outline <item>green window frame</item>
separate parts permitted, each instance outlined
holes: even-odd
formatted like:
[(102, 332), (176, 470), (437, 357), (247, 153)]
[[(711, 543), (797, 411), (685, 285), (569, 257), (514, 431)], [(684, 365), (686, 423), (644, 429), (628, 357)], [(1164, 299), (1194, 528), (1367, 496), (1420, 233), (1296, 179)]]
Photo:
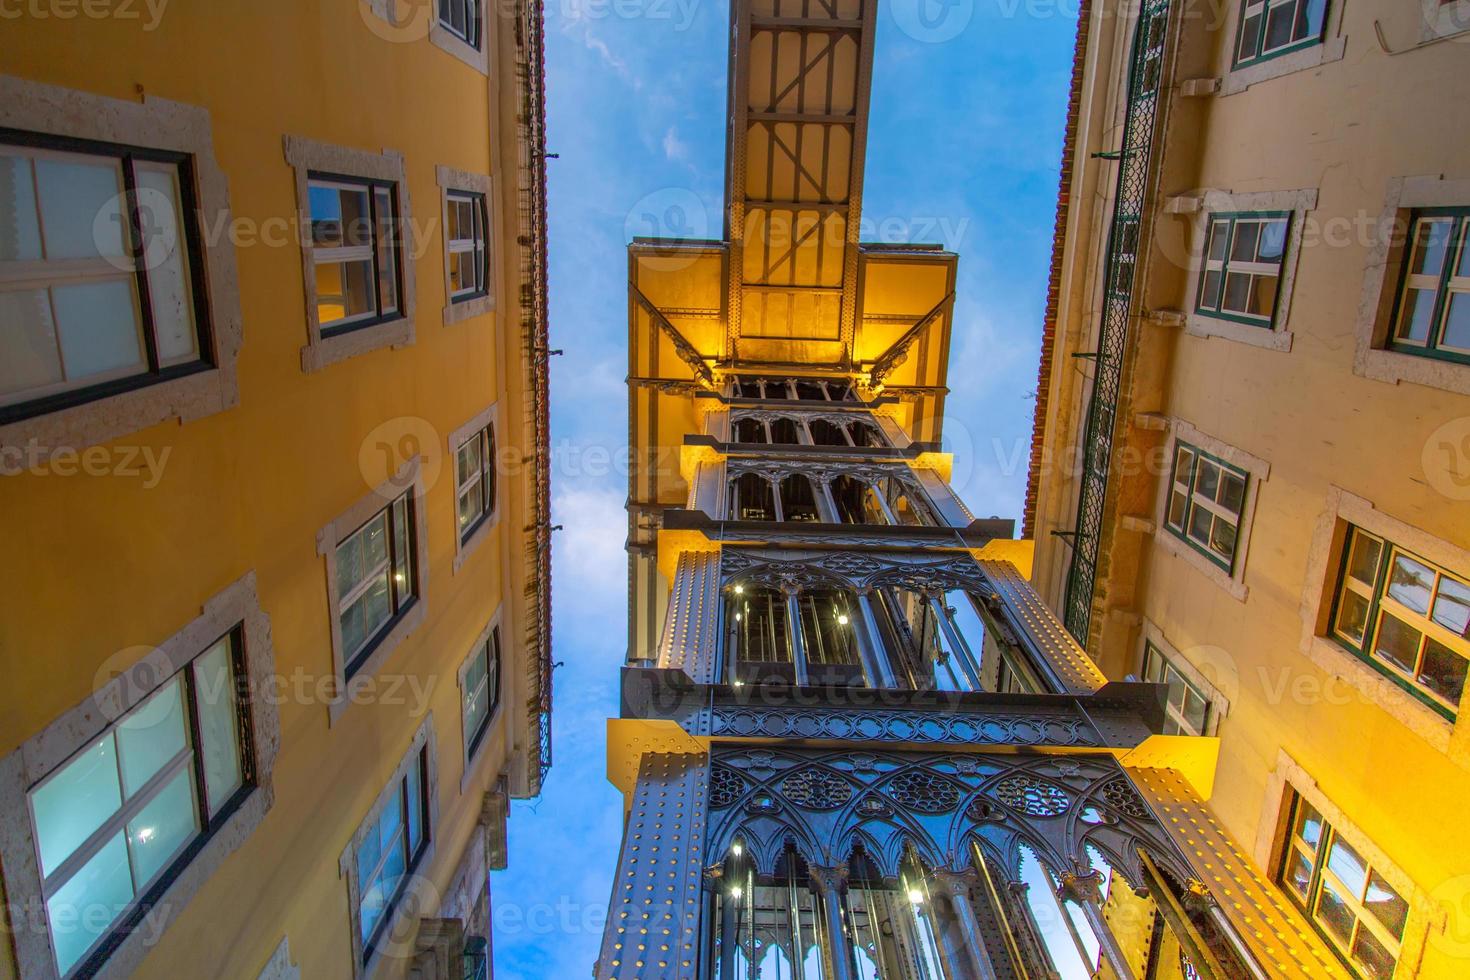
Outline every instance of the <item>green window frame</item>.
[(1322, 43), (1327, 19), (1328, 0), (1243, 0), (1240, 15), (1232, 67), (1240, 68)]
[(1291, 211), (1212, 213), (1207, 218), (1205, 240), (1195, 306), (1196, 312), (1204, 316), (1268, 328), (1274, 327), (1291, 227)]
[(1233, 575), (1243, 513), (1249, 488), (1249, 473), (1181, 440), (1176, 443), (1164, 522), (1167, 530), (1205, 556), (1227, 573)]
[(1352, 842), (1345, 839), (1308, 801), (1293, 791), (1287, 836), (1277, 877), (1285, 892), (1354, 975), (1375, 980), (1392, 978), (1402, 949), (1402, 937), (1409, 913), (1409, 901), (1394, 888)]
[(1382, 538), (1349, 524), (1334, 592), (1329, 634), (1337, 642), (1451, 722), (1456, 717), (1470, 662), (1470, 581)]
[(1392, 351), (1470, 364), (1470, 207), (1421, 209), (1413, 212), (1387, 346)]
[(1182, 734), (1200, 736), (1208, 734), (1214, 719), (1214, 706), (1206, 694), (1191, 680), (1178, 670), (1173, 661), (1152, 641), (1146, 640), (1141, 674), (1145, 681), (1167, 685), (1168, 690), (1165, 722), (1163, 734), (1170, 735)]

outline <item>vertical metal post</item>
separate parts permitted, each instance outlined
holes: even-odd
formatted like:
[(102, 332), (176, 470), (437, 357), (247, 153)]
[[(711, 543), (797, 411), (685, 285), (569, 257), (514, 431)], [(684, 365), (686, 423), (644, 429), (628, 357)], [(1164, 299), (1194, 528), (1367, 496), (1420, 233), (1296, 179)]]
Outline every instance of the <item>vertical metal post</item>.
[(892, 689), (898, 686), (887, 655), (871, 601), (872, 589), (864, 589), (857, 592), (857, 601), (863, 626), (859, 631), (859, 636), (867, 639), (865, 644), (860, 643), (860, 650), (864, 650), (865, 673), (869, 673), (868, 683), (872, 687), (882, 689)]
[(810, 873), (817, 884), (827, 926), (828, 946), (827, 953), (831, 969), (830, 980), (856, 980), (850, 941), (843, 919), (842, 910), (842, 894), (847, 878), (847, 869), (844, 865), (833, 868), (810, 867)]
[(1095, 870), (1081, 875), (1069, 873), (1062, 876), (1061, 890), (1064, 896), (1080, 904), (1105, 957), (1119, 980), (1136, 980), (1136, 976), (1125, 952), (1112, 932), (1102, 913), (1098, 890), (1102, 876)]
[(931, 610), (936, 617), (939, 625), (949, 642), (953, 655), (958, 661), (970, 690), (977, 691), (982, 690), (982, 682), (979, 668), (968, 646), (950, 618), (945, 598), (940, 595), (929, 595), (928, 600)]
[(890, 505), (882, 489), (882, 479), (869, 484), (870, 488), (887, 523), (891, 526), (898, 526), (900, 523)]
[(959, 951), (969, 967), (965, 972), (981, 980), (996, 980), (997, 974), (984, 943), (968, 890), (976, 877), (974, 871), (964, 872), (938, 871), (935, 876), (951, 906), (959, 931)]
[(826, 517), (828, 522), (833, 524), (842, 523), (841, 515), (831, 491), (829, 478), (815, 481), (820, 491), (818, 499), (826, 505)]
[(803, 687), (808, 686), (810, 682), (809, 667), (802, 635), (799, 599), (799, 591), (795, 585), (786, 585), (781, 588), (786, 598), (788, 625), (796, 684)]

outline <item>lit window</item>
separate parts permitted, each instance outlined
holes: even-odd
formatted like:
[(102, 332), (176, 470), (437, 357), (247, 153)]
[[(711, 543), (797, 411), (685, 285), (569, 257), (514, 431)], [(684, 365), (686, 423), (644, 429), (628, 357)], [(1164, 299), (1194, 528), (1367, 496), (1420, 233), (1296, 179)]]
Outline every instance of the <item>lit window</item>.
[(1167, 685), (1167, 698), (1164, 734), (1205, 735), (1211, 722), (1212, 707), (1208, 698), (1193, 682), (1183, 675), (1165, 655), (1151, 642), (1146, 641), (1142, 674), (1145, 681)]
[(1286, 891), (1321, 933), (1360, 975), (1371, 978), (1391, 978), (1400, 954), (1402, 937), (1410, 905), (1351, 843), (1342, 838), (1305, 799), (1294, 797), (1290, 830), (1279, 878)]
[(440, 25), (478, 50), (481, 44), (481, 22), (479, 14), (479, 0), (438, 0), (438, 16)]
[(394, 182), (355, 178), (329, 177), (312, 173), (308, 182), (313, 267), (317, 298), (317, 318), (324, 337), (399, 317), (399, 236), (395, 219), (397, 191)]
[(494, 464), (496, 450), (493, 426), (487, 426), (474, 434), (457, 448), (455, 457), (457, 508), (460, 540), (464, 543), (493, 514), (496, 504), (496, 476)]
[(1234, 59), (1235, 68), (1321, 42), (1326, 19), (1327, 0), (1244, 0)]
[(1470, 248), (1466, 248), (1470, 227), (1470, 209), (1438, 209), (1418, 212), (1414, 216), (1389, 347), (1397, 351), (1470, 363)]
[(467, 759), (473, 755), (483, 739), (498, 705), (500, 690), (500, 639), (498, 626), (491, 629), (487, 638), (476, 645), (466, 665), (462, 687), (462, 709)]
[(1196, 308), (1203, 315), (1270, 328), (1275, 314), (1290, 216), (1282, 212), (1270, 214), (1212, 215), (1208, 224), (1203, 270), (1200, 279)]
[(1330, 633), (1339, 641), (1447, 718), (1455, 718), (1470, 663), (1470, 585), (1467, 580), (1355, 527), (1349, 527), (1342, 565), (1335, 591)]
[(407, 768), (388, 789), (382, 806), (372, 823), (360, 831), (361, 839), (356, 855), (358, 891), (358, 925), (364, 964), (370, 960), (382, 933), (386, 931), (413, 871), (423, 855), (427, 844), (427, 747), (422, 747), (414, 752)]
[(221, 638), (30, 791), (29, 799), (57, 970), (66, 976), (91, 955), (97, 955), (110, 933), (131, 928), (141, 908), (162, 892), (175, 872), (197, 853), (196, 843), (214, 833), (240, 804), (252, 777), (248, 746), (242, 738), (242, 707), (236, 696), (241, 675), (241, 638), (238, 631)]
[(1208, 557), (1228, 573), (1232, 573), (1248, 479), (1247, 473), (1207, 455), (1187, 443), (1179, 442), (1176, 449), (1165, 522), (1167, 529)]
[(460, 302), (488, 295), (487, 212), (485, 194), (461, 191), (448, 191), (447, 196), (447, 239), (451, 303)]
[(27, 136), (7, 135), (0, 143), (0, 411), (0, 422), (20, 419), (198, 371), (209, 366), (208, 320), (191, 160), (186, 154), (123, 147), (104, 143), (46, 137), (47, 150), (14, 142)]
[(416, 584), (413, 563), (412, 517), (410, 495), (405, 493), (375, 515), (338, 545), (336, 554), (339, 618), (347, 677), (351, 676), (401, 613), (416, 600)]

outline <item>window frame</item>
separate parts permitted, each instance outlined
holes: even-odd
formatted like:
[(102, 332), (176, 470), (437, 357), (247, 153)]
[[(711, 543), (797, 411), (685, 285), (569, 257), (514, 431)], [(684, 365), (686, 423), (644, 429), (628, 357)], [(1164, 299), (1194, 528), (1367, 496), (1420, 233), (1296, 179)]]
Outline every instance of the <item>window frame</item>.
[[(1292, 210), (1263, 210), (1259, 211), (1212, 211), (1205, 214), (1203, 246), (1200, 259), (1201, 265), (1195, 292), (1194, 311), (1199, 316), (1273, 330), (1277, 329), (1277, 317), (1283, 306), (1283, 294), (1287, 281), (1288, 253), (1293, 246), (1295, 215)], [(1232, 272), (1253, 277), (1266, 274), (1254, 268), (1267, 266), (1262, 262), (1237, 262), (1231, 258), (1238, 224), (1245, 222), (1260, 222), (1263, 228), (1277, 219), (1285, 222), (1280, 259), (1275, 264), (1276, 287), (1270, 315), (1263, 317), (1227, 310), (1223, 304), (1229, 277)], [(1218, 260), (1220, 280), (1216, 305), (1212, 308), (1204, 305), (1205, 285), (1215, 263), (1208, 255), (1215, 226), (1222, 221), (1228, 225), (1224, 259)]]
[[(1165, 489), (1164, 518), (1163, 525), (1165, 530), (1194, 549), (1230, 576), (1234, 576), (1239, 555), (1241, 538), (1245, 528), (1245, 517), (1251, 490), (1252, 475), (1244, 469), (1181, 438), (1173, 441), (1168, 484)], [(1243, 485), (1240, 509), (1234, 513), (1235, 540), (1229, 560), (1224, 560), (1212, 549), (1195, 540), (1189, 531), (1196, 506), (1201, 506), (1212, 515), (1212, 520), (1226, 520), (1227, 509), (1217, 501), (1198, 500), (1197, 478), (1201, 458), (1222, 470), (1241, 478)], [(1186, 486), (1187, 490), (1184, 514), (1181, 523), (1177, 528), (1169, 519), (1174, 494), (1181, 485), (1178, 478), (1179, 455), (1182, 450), (1192, 453), (1191, 471)]]
[[(459, 670), (458, 683), (460, 695), (461, 722), (464, 750), (463, 754), (466, 779), (499, 716), (502, 703), (504, 668), (503, 648), (501, 640), (501, 614), (498, 610), (491, 621), (476, 639)], [(486, 690), (489, 700), (485, 714), (478, 728), (471, 732), (465, 701), (472, 692), (467, 689), (468, 674), (476, 659), (483, 651), (487, 658)], [(489, 683), (492, 667), (494, 682), (493, 691)], [(462, 790), (466, 783), (462, 779)]]
[[(445, 299), (442, 310), (442, 323), (446, 326), (494, 311), (497, 307), (497, 260), (496, 251), (497, 237), (496, 180), (490, 175), (439, 165), (436, 169), (436, 180), (440, 189), (444, 271), (443, 282)], [(451, 273), (453, 255), (449, 233), (449, 209), (453, 196), (479, 198), (484, 235), (484, 254), (483, 263), (484, 289), (472, 294), (456, 294), (453, 288)]]
[[(321, 294), (317, 292), (318, 328), (322, 339), (330, 339), (399, 319), (403, 316), (402, 305), (404, 270), (403, 231), (396, 218), (400, 210), (396, 182), (389, 180), (331, 173), (308, 169), (307, 178), (308, 197), (313, 189), (328, 188), (335, 190), (366, 190), (369, 205), (372, 242), (361, 246), (324, 246), (311, 242), (311, 259), (313, 267), (371, 260), (374, 310), (370, 313), (359, 314), (323, 323), (320, 319)], [(379, 211), (378, 191), (386, 191), (390, 198), (392, 234), (385, 247), (393, 259), (392, 288), (398, 301), (391, 310), (386, 307), (383, 297), (382, 255), (384, 246), (380, 239), (384, 220)], [(339, 253), (353, 253), (347, 257), (339, 257)], [(311, 220), (308, 201), (308, 216)]]
[[(388, 502), (340, 540), (336, 546), (337, 551), (381, 518), (387, 538), (386, 558), (375, 566), (344, 595), (340, 588), (341, 564), (337, 564), (338, 584), (338, 622), (345, 611), (364, 599), (369, 589), (377, 578), (379, 569), (388, 577), (391, 611), (389, 616), (355, 648), (349, 650), (344, 645), (346, 679), (350, 681), (358, 672), (377, 647), (420, 599), (417, 590), (418, 567), (413, 557), (416, 553), (414, 502), (410, 488)], [(409, 540), (399, 541), (400, 531), (395, 511), (401, 503), (405, 509), (403, 532)], [(408, 582), (400, 582), (398, 570), (401, 562), (408, 562)]]
[[(204, 245), (199, 224), (200, 211), (195, 162), (187, 152), (20, 130), (0, 126), (0, 147), (19, 147), (26, 159), (78, 156), (116, 161), (128, 207), (124, 247), (133, 256), (132, 276), (101, 257), (94, 261), (113, 268), (107, 279), (121, 278), (132, 283), (137, 304), (138, 326), (143, 342), (144, 370), (71, 387), (63, 380), (41, 394), (0, 403), (0, 425), (17, 422), (216, 368), (218, 363), (214, 347)], [(142, 224), (137, 197), (136, 163), (140, 162), (172, 167), (179, 194), (177, 219), (181, 227), (193, 321), (196, 358), (164, 365), (159, 355), (144, 246), (139, 245)], [(46, 264), (73, 261), (40, 259), (33, 262), (0, 262), (0, 282), (25, 284), (22, 289), (48, 288), (61, 283), (99, 281), (91, 276), (45, 275)], [(18, 269), (11, 276), (2, 275), (6, 265), (35, 267), (31, 276)]]
[[(484, 45), (485, 25), (481, 0), (437, 0), (435, 7), (435, 22), (441, 28), (476, 51), (482, 50)], [(467, 16), (467, 22), (473, 21), (472, 30), (460, 31), (444, 18), (446, 4), (456, 4)]]
[[(98, 690), (0, 760), (0, 820), (14, 831), (0, 836), (0, 868), (11, 907), (45, 907), (39, 849), (32, 816), (31, 793), (178, 676), (223, 638), (238, 634), (234, 663), (238, 715), (235, 729), (241, 761), (241, 786), (224, 799), (209, 822), (157, 873), (131, 911), (110, 926), (106, 939), (92, 946), (65, 976), (90, 975), (129, 976), (230, 854), (248, 839), (270, 810), (274, 799), (272, 776), (281, 733), (275, 700), (266, 696), (276, 675), (269, 621), (260, 608), (253, 570), (205, 602), (200, 615), (157, 646), (129, 648), (142, 655)], [(41, 928), (14, 930), (12, 937), (19, 980), (60, 980), (48, 922), (43, 915)], [(199, 743), (197, 732), (189, 732), (190, 753)], [(202, 812), (208, 809), (206, 790), (196, 791), (204, 800)], [(149, 930), (136, 928), (146, 918)]]
[[(1458, 719), (1458, 701), (1452, 705), (1376, 655), (1377, 643), (1386, 616), (1391, 616), (1420, 633), (1415, 667), (1422, 665), (1431, 639), (1470, 662), (1470, 641), (1452, 635), (1447, 628), (1432, 619), (1440, 584), (1445, 578), (1470, 587), (1470, 580), (1381, 535), (1348, 522), (1331, 591), (1330, 611), (1327, 622), (1328, 638), (1357, 657), (1452, 724)], [(1388, 580), (1396, 555), (1402, 555), (1430, 569), (1436, 575), (1427, 614), (1417, 613), (1387, 594)], [(1371, 589), (1364, 590), (1361, 581), (1350, 575), (1351, 560), (1360, 535), (1379, 544), (1379, 555)], [(1345, 590), (1367, 601), (1364, 635), (1359, 642), (1339, 629)], [(1462, 682), (1461, 697), (1470, 684)]]
[(1241, 7), (1237, 19), (1237, 29), (1231, 44), (1231, 70), (1245, 68), (1324, 43), (1335, 4), (1332, 0), (1324, 0), (1321, 29), (1314, 35), (1309, 35), (1269, 51), (1264, 50), (1266, 31), (1272, 10), (1288, 4), (1296, 4), (1297, 10), (1293, 15), (1294, 22), (1300, 14), (1301, 7), (1312, 0), (1260, 0), (1261, 13), (1254, 54), (1243, 58), (1240, 53), (1249, 9), (1253, 5), (1251, 0), (1241, 0)]
[[(501, 448), (496, 441), (499, 401), (483, 409), (450, 433), (445, 443), (455, 489), (454, 503), (450, 510), (451, 536), (455, 543), (455, 555), (452, 568), (457, 575), (465, 563), (499, 523), (504, 508), (500, 506), (506, 489), (499, 477), (499, 462), (498, 458)], [(460, 527), (458, 505), (461, 486), (458, 470), (458, 451), (467, 442), (486, 429), (490, 432), (490, 446), (494, 455), (489, 458), (482, 458), (482, 471), (487, 468), (492, 477), (494, 494), (490, 509), (468, 527)]]
[(480, 192), (451, 189), (446, 191), (447, 205), (468, 204), (471, 208), (473, 230), (470, 238), (450, 238), (448, 222), (445, 229), (446, 246), (451, 262), (457, 256), (467, 253), (478, 254), (478, 261), (475, 266), (477, 285), (468, 289), (450, 290), (448, 297), (449, 303), (462, 303), (489, 295), (489, 254), (488, 207), (485, 194)]
[[(1443, 347), (1443, 336), (1448, 325), (1451, 299), (1455, 295), (1466, 296), (1464, 302), (1470, 307), (1470, 276), (1459, 276), (1454, 273), (1470, 249), (1470, 205), (1461, 207), (1412, 208), (1408, 218), (1408, 234), (1404, 244), (1404, 258), (1399, 271), (1385, 341), (1385, 349), (1394, 352), (1470, 365), (1470, 347), (1460, 349)], [(1410, 271), (1418, 245), (1416, 231), (1422, 221), (1450, 220), (1451, 225), (1450, 242), (1446, 249), (1444, 267), (1437, 276), (1412, 275)], [(1412, 289), (1424, 290), (1432, 287), (1411, 283), (1416, 278), (1424, 279), (1433, 278), (1434, 301), (1431, 314), (1429, 335), (1422, 345), (1399, 337), (1408, 292)]]
[[(1179, 668), (1173, 657), (1151, 638), (1145, 638), (1143, 656), (1140, 665), (1140, 677), (1146, 682), (1162, 684), (1171, 689), (1174, 680), (1178, 681), (1188, 695), (1193, 694), (1204, 706), (1204, 719), (1199, 731), (1189, 730), (1183, 707), (1176, 707), (1171, 694), (1167, 696), (1165, 705), (1166, 725), (1173, 723), (1178, 730), (1171, 732), (1166, 730), (1163, 734), (1170, 735), (1208, 736), (1212, 734), (1218, 721), (1216, 705), (1207, 691), (1186, 673)], [(1150, 664), (1156, 657), (1161, 667), (1160, 678), (1156, 680), (1150, 678)]]
[[(493, 517), (497, 508), (498, 485), (494, 463), (496, 445), (493, 425), (486, 425), (473, 433), (456, 447), (454, 458), (456, 521), (461, 519), (459, 504), (464, 495), (472, 489), (471, 481), (478, 485), (480, 506), (476, 516), (469, 522), (458, 527), (461, 546), (473, 537), (482, 525)], [(460, 472), (460, 455), (472, 442), (478, 444), (480, 464), (478, 470), (468, 478)]]

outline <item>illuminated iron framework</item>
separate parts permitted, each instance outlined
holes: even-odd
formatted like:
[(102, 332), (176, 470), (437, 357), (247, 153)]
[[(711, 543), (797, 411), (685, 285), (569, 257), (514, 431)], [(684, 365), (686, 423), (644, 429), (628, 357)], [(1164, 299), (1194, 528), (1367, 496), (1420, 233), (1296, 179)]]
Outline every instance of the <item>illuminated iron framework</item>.
[(1142, 5), (1134, 36), (1127, 92), (1127, 102), (1113, 215), (1109, 233), (1104, 275), (1104, 295), (1092, 387), (1086, 415), (1076, 523), (1071, 539), (1072, 551), (1063, 612), (1067, 629), (1084, 647), (1088, 641), (1116, 427), (1116, 419), (1124, 356), (1135, 306), (1137, 260), (1144, 230), (1143, 220), (1153, 177), (1153, 153), (1171, 0), (1151, 0)]

